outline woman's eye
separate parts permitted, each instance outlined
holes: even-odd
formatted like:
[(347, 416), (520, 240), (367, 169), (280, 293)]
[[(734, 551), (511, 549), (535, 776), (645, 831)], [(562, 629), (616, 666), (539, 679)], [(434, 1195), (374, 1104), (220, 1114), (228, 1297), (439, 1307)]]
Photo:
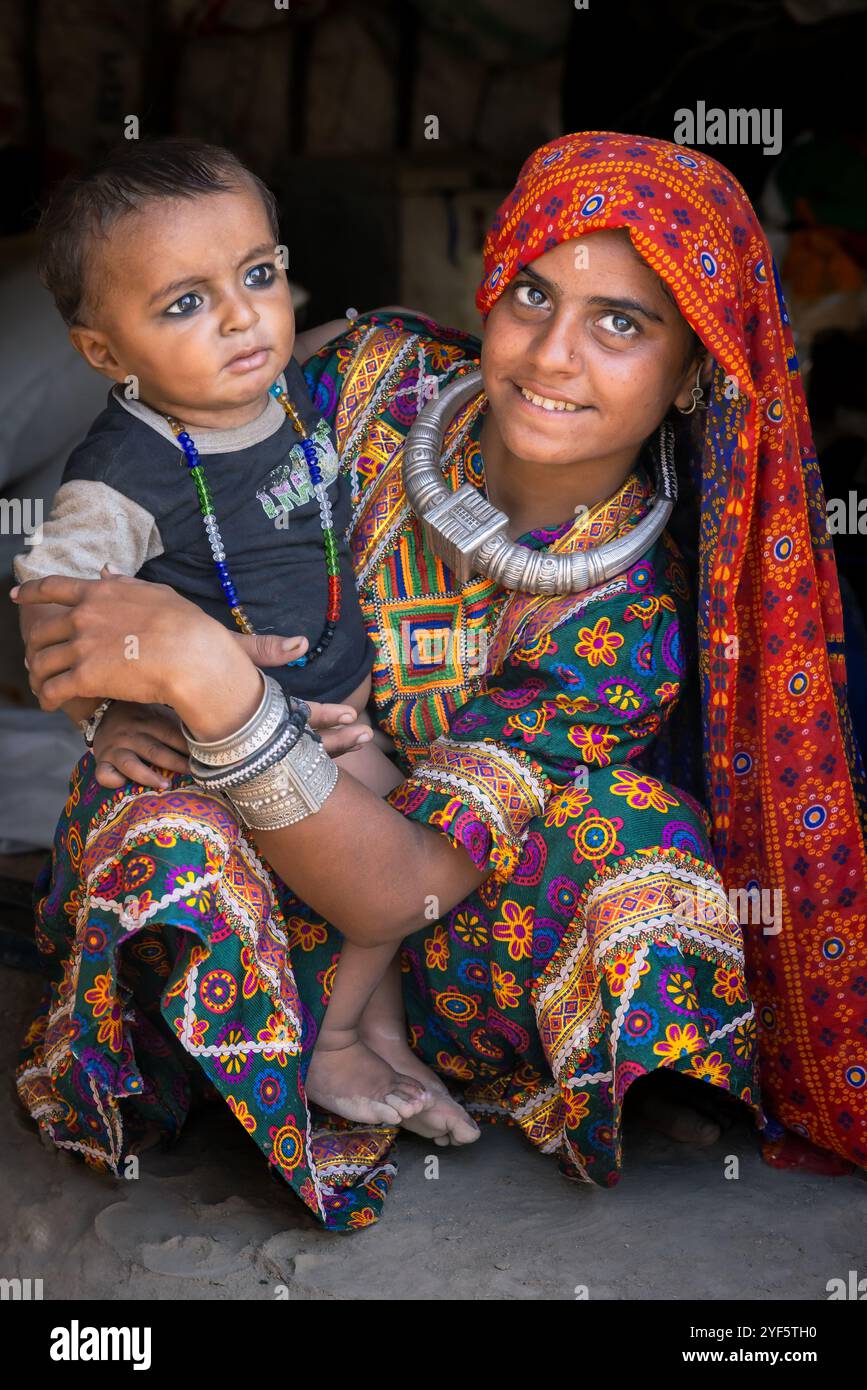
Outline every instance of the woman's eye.
[[(634, 321), (624, 314), (611, 312), (598, 321), (601, 325), (607, 321), (615, 326), (603, 330), (624, 339), (637, 336), (640, 331)], [(624, 331), (624, 325), (628, 331)]]
[[(190, 292), (177, 299), (166, 311), (167, 314), (176, 315), (187, 315), (195, 310), (203, 301), (199, 295), (194, 292)], [(199, 303), (190, 303), (195, 300)]]
[(516, 285), (515, 294), (517, 302), (525, 306), (534, 308), (541, 307), (547, 302), (547, 296), (540, 287), (525, 283)]
[(246, 274), (245, 279), (245, 284), (255, 287), (260, 287), (271, 283), (274, 277), (274, 268), (272, 264), (264, 263), (251, 268)]

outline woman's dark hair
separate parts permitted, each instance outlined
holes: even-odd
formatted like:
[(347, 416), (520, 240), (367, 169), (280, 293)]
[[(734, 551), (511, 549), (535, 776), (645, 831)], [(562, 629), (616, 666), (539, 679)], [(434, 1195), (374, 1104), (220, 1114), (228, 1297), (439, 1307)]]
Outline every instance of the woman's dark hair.
[(275, 196), (231, 151), (192, 137), (170, 137), (158, 140), (124, 141), (86, 175), (66, 177), (54, 192), (38, 224), (38, 273), (67, 325), (82, 323), (94, 307), (95, 288), (87, 257), (95, 238), (105, 237), (113, 224), (153, 200), (187, 198), (251, 187), (260, 194), (276, 244), (279, 239), (278, 211)]

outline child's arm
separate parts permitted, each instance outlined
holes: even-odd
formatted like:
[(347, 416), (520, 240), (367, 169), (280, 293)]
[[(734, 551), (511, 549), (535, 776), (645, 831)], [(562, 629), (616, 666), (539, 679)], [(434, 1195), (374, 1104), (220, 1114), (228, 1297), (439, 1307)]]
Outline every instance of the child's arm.
[(102, 719), (93, 741), (94, 773), (97, 782), (108, 788), (120, 788), (128, 781), (156, 789), (165, 789), (169, 784), (165, 774), (189, 772), (188, 746), (182, 734), (178, 716), (167, 706), (138, 704), (127, 702), (113, 702)]
[[(14, 558), (13, 567), (16, 584), (54, 574), (97, 579), (105, 565), (119, 573), (134, 575), (146, 561), (159, 555), (163, 548), (154, 517), (141, 506), (98, 479), (75, 479), (67, 482), (65, 474), (47, 519), (41, 527), (38, 542)], [(23, 640), (26, 646), (32, 626), (67, 615), (67, 610), (57, 605), (42, 605), (42, 611), (21, 609), (19, 615)], [(73, 700), (61, 708), (75, 724), (91, 716), (102, 700), (86, 698)]]

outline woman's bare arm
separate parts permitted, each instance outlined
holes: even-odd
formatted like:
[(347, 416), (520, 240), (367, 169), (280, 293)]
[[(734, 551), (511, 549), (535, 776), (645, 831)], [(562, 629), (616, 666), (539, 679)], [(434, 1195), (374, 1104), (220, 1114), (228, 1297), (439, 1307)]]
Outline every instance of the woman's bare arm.
[[(52, 576), (22, 584), (14, 593), (21, 608), (61, 604), (65, 615), (33, 624), (28, 651), (32, 684), (44, 708), (57, 708), (72, 699), (94, 695), (172, 706), (195, 736), (206, 741), (225, 737), (250, 719), (261, 699), (261, 679), (252, 658), (233, 633), (166, 586), (120, 576), (91, 581)], [(336, 787), (318, 812), (280, 831), (258, 833), (255, 838), (268, 862), (295, 893), (353, 941), (371, 945), (397, 941), (457, 905), (489, 875), (475, 867), (466, 851), (436, 830), (408, 819), (340, 768)], [(255, 659), (260, 665), (279, 664), (278, 639), (258, 638)], [(353, 746), (352, 729), (346, 729), (346, 747)]]
[(337, 786), (318, 812), (281, 831), (255, 832), (255, 839), (269, 863), (296, 894), (353, 941), (366, 946), (398, 941), (449, 911), (488, 878), (489, 870), (477, 870), (466, 851), (433, 828), (410, 821), (340, 768)]

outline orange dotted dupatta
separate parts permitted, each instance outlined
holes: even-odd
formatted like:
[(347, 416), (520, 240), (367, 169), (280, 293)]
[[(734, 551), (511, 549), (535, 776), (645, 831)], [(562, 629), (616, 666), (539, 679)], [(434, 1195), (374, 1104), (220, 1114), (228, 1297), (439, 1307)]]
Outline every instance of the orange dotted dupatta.
[(683, 314), (715, 359), (703, 455), (694, 472), (701, 495), (697, 611), (706, 794), (712, 817), (714, 850), (726, 889), (751, 894), (749, 909), (736, 909), (744, 927), (750, 981), (759, 1019), (765, 1104), (791, 1131), (862, 1166), (867, 1160), (867, 791), (848, 706), (840, 592), (821, 483), (792, 333), (771, 251), (744, 190), (726, 169), (711, 158), (668, 142), (607, 132), (564, 135), (536, 151), (524, 164), (515, 188), (500, 208), (484, 245), (484, 277), (475, 302), (484, 317), (521, 268), (563, 241), (605, 228), (627, 228), (635, 248), (671, 289)]

